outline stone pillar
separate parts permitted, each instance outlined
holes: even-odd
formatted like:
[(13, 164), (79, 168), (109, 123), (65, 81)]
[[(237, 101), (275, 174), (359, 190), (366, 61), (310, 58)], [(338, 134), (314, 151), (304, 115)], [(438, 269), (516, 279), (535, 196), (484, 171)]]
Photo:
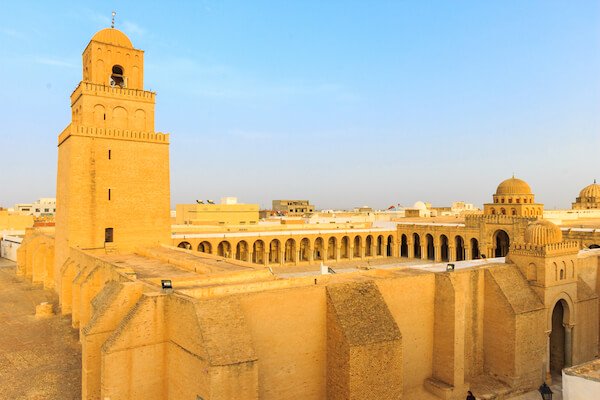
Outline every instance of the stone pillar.
[(448, 246), (448, 250), (449, 254), (448, 253), (448, 258), (450, 262), (456, 261), (456, 248), (453, 246)]
[(565, 362), (565, 367), (569, 367), (572, 366), (572, 330), (574, 326), (573, 324), (564, 323), (563, 326), (565, 330), (565, 342), (564, 346), (565, 350), (565, 357), (564, 364)]
[(254, 259), (254, 253), (252, 251), (248, 251), (248, 262), (251, 262), (252, 263)]
[(328, 243), (324, 242), (323, 245), (322, 252), (322, 258), (323, 262), (327, 261), (328, 259)]
[(284, 265), (285, 263), (285, 246), (282, 246), (282, 247), (279, 252), (279, 263), (280, 265)]
[(300, 252), (301, 251), (297, 248), (295, 251), (295, 259), (294, 261), (295, 265), (298, 265), (300, 261), (300, 256), (299, 258)]
[(313, 254), (313, 250), (311, 246), (308, 246), (306, 250), (308, 253), (308, 260), (309, 264), (312, 264), (314, 260)]
[(371, 257), (375, 257), (376, 255), (376, 240), (372, 240), (371, 245)]
[(336, 248), (335, 260), (339, 262), (340, 261), (341, 251), (341, 244), (339, 245), (337, 245)]
[(425, 244), (426, 245), (421, 244), (421, 259), (426, 260), (427, 258), (427, 245)]
[(434, 261), (437, 262), (441, 262), (441, 245), (438, 240), (434, 239)]
[(471, 254), (470, 247), (466, 245), (464, 247), (464, 259), (467, 260), (471, 260)]
[(363, 259), (365, 258), (365, 254), (366, 246), (360, 246), (360, 251), (359, 249), (360, 254), (360, 258)]
[(349, 248), (349, 252), (348, 257), (349, 260), (352, 260), (354, 256), (354, 244), (352, 244), (354, 243), (350, 244), (348, 248)]
[(268, 266), (270, 263), (269, 259), (270, 257), (270, 248), (266, 246), (265, 247), (263, 251), (263, 261), (265, 266)]

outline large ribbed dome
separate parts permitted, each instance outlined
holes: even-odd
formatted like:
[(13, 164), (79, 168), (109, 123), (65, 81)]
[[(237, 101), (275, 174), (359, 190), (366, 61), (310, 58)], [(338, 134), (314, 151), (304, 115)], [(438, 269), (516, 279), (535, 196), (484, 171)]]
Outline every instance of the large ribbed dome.
[(496, 195), (531, 195), (532, 193), (530, 186), (524, 181), (513, 176), (513, 177), (506, 180), (500, 183), (496, 191)]
[(113, 28), (106, 28), (99, 31), (93, 36), (91, 40), (118, 46), (130, 48), (134, 48), (130, 40), (124, 33), (117, 29)]
[(600, 184), (596, 183), (596, 181), (594, 181), (594, 183), (587, 186), (581, 190), (579, 197), (584, 198), (600, 198)]
[(525, 233), (525, 242), (529, 244), (538, 245), (544, 245), (548, 244), (559, 243), (563, 241), (562, 233), (559, 227), (550, 221), (544, 220), (538, 220), (531, 223), (527, 226)]

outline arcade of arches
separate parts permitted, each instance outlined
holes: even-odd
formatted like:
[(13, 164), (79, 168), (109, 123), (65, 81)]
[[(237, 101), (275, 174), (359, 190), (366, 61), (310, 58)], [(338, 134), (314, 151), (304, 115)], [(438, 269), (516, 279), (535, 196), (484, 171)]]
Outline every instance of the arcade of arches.
[(373, 229), (362, 232), (358, 229), (354, 231), (322, 231), (318, 234), (308, 234), (301, 231), (285, 235), (273, 235), (267, 236), (264, 232), (258, 233), (254, 237), (245, 232), (243, 236), (239, 236), (234, 233), (228, 234), (215, 234), (213, 238), (206, 234), (198, 235), (186, 235), (182, 237), (174, 236), (173, 244), (180, 248), (198, 251), (238, 260), (267, 265), (297, 265), (303, 263), (334, 262), (361, 259), (392, 257), (398, 257), (399, 253), (395, 231)]

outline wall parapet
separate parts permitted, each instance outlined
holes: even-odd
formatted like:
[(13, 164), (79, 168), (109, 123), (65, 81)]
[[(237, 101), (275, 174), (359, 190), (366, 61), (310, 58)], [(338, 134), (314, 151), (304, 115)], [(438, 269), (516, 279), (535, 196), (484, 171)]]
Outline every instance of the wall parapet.
[(134, 99), (138, 101), (143, 100), (150, 102), (154, 102), (155, 100), (156, 92), (148, 91), (142, 89), (122, 88), (119, 86), (112, 86), (83, 81), (81, 81), (74, 90), (71, 95), (71, 103), (73, 104), (82, 94), (92, 94), (98, 96), (117, 96), (121, 98), (125, 97), (126, 98)]
[(528, 223), (529, 222), (537, 220), (539, 218), (535, 217), (512, 216), (508, 215), (465, 215), (465, 225), (468, 227), (473, 227), (479, 225), (483, 221), (490, 224), (512, 224), (524, 221)]
[(510, 253), (515, 254), (524, 254), (531, 255), (532, 253), (539, 256), (554, 255), (560, 255), (573, 253), (577, 253), (579, 250), (579, 246), (577, 242), (571, 241), (562, 241), (564, 242), (542, 245), (538, 245), (527, 243), (514, 243), (510, 248)]
[(71, 136), (84, 136), (91, 137), (108, 138), (121, 140), (138, 141), (165, 144), (169, 143), (169, 133), (144, 131), (126, 130), (111, 128), (102, 128), (71, 124), (59, 135), (58, 142), (59, 145)]

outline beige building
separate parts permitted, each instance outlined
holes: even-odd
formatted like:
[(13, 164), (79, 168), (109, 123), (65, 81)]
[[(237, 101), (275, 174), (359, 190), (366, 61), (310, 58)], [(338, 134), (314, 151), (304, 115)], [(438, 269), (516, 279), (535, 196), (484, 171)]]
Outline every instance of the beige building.
[(4, 209), (0, 209), (0, 231), (19, 231), (24, 230), (33, 226), (34, 222), (33, 216), (28, 214), (26, 215), (16, 212), (12, 212)]
[(312, 213), (315, 211), (315, 207), (307, 200), (273, 200), (272, 205), (273, 211), (285, 214), (289, 216), (301, 216), (305, 214)]
[[(586, 240), (595, 240), (596, 232), (578, 232), (578, 238), (541, 218), (543, 205), (536, 203), (527, 183), (513, 179), (501, 183), (483, 215), (467, 216), (464, 224), (399, 223), (392, 231), (372, 227), (264, 232), (234, 232), (217, 236), (173, 237), (169, 223), (169, 137), (153, 130), (154, 93), (143, 90), (143, 51), (134, 49), (128, 38), (115, 28), (96, 32), (83, 54), (83, 79), (72, 95), (73, 122), (59, 135), (56, 233), (30, 229), (18, 251), (17, 272), (58, 292), (60, 312), (69, 315), (82, 345), (82, 398), (87, 400), (166, 399), (244, 400), (295, 399), (463, 399), (467, 389), (491, 398), (529, 390), (558, 375), (563, 367), (591, 360), (599, 354), (598, 274), (600, 250), (582, 249)], [(189, 243), (191, 247), (170, 245), (175, 240)], [(322, 262), (329, 268), (311, 267)], [(208, 241), (210, 250), (200, 246)]]
[(226, 198), (221, 201), (221, 204), (204, 204), (202, 201), (195, 204), (180, 204), (176, 205), (176, 224), (181, 225), (250, 225), (257, 224), (259, 217), (259, 208), (258, 204), (249, 204), (237, 203), (237, 199), (233, 198)]

